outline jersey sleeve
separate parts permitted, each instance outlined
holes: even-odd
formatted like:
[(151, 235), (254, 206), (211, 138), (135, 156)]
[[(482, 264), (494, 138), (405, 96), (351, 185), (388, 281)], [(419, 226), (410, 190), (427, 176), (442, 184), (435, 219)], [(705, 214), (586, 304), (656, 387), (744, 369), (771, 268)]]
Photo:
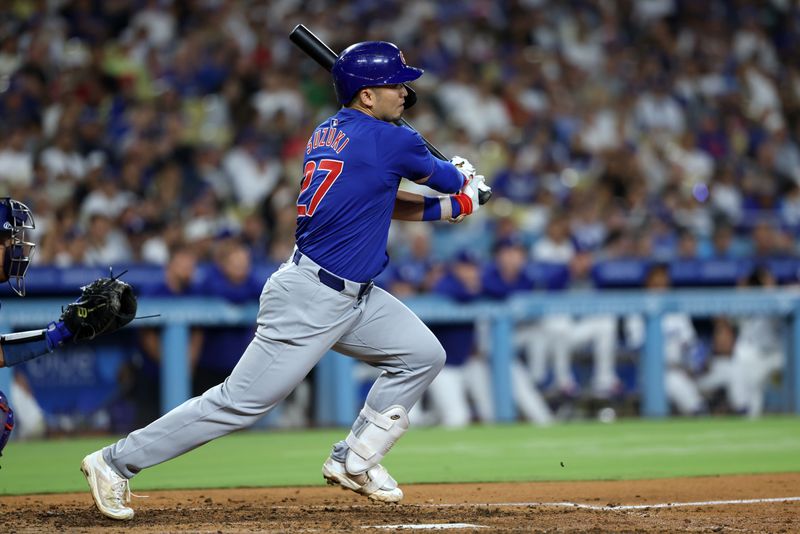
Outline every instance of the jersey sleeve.
[(428, 150), (420, 134), (408, 128), (401, 126), (392, 126), (383, 130), (378, 147), (385, 166), (389, 172), (414, 181), (425, 178), (433, 172), (434, 166), (434, 159)]

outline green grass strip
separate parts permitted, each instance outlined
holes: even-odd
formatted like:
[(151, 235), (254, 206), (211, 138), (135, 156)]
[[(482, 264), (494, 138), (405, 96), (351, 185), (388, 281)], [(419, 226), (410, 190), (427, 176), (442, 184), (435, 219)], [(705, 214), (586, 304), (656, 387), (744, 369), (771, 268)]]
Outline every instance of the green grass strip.
[[(465, 429), (415, 428), (404, 437), (383, 463), (401, 483), (522, 481), (607, 480), (800, 471), (800, 418), (787, 416), (751, 420), (727, 418), (670, 419), (661, 421), (630, 419), (608, 424), (593, 422), (566, 423), (544, 428), (522, 425), (475, 426)], [(289, 432), (241, 432), (215, 441), (178, 458), (140, 473), (133, 482), (134, 490), (184, 488), (289, 486), (322, 484), (320, 468), (333, 442), (346, 436), (345, 429)], [(78, 468), (83, 456), (113, 441), (105, 438), (84, 438), (10, 443), (0, 462), (0, 495), (81, 491), (87, 488)]]

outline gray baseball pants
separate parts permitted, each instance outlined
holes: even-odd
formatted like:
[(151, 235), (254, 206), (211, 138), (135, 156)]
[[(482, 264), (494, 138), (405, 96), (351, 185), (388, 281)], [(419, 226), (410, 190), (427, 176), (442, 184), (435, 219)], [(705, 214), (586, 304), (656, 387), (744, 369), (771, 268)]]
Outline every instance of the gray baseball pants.
[[(330, 349), (359, 359), (383, 371), (368, 393), (367, 404), (379, 412), (399, 403), (409, 411), (444, 365), (445, 352), (435, 336), (406, 306), (382, 289), (375, 287), (362, 298), (358, 298), (359, 284), (346, 280), (342, 292), (321, 283), (318, 273), (319, 267), (304, 255), (298, 263), (286, 262), (266, 283), (261, 293), (256, 335), (227, 379), (198, 397), (192, 398), (143, 428), (103, 449), (105, 461), (123, 477), (131, 478), (141, 470), (176, 457), (216, 438), (249, 426), (268, 412), (294, 389)], [(360, 416), (354, 424), (354, 431), (363, 424)]]

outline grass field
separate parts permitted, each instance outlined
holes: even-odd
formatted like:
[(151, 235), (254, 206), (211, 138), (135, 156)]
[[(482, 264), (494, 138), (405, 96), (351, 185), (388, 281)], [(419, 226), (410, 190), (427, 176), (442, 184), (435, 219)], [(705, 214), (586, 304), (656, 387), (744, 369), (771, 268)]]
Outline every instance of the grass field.
[[(460, 430), (445, 430), (434, 428), (411, 429), (383, 463), (397, 479), (407, 483), (446, 482), (606, 480), (800, 471), (800, 417), (769, 417), (754, 421), (732, 418), (675, 419), (662, 421), (624, 420), (609, 424), (591, 422), (569, 423), (542, 429), (528, 425), (478, 426)], [(222, 438), (158, 467), (144, 471), (135, 479), (133, 491), (152, 489), (321, 485), (320, 467), (333, 442), (344, 437), (346, 431), (339, 429), (296, 432), (243, 432)], [(107, 438), (10, 442), (0, 464), (0, 495), (84, 491), (87, 485), (79, 471), (80, 459), (86, 454), (113, 441)]]

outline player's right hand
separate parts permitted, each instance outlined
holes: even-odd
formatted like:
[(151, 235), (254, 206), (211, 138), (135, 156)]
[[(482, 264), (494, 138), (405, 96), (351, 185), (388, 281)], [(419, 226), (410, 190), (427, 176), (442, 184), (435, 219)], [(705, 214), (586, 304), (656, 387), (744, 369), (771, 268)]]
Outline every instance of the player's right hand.
[(486, 184), (484, 175), (474, 174), (472, 178), (467, 180), (462, 188), (461, 192), (470, 198), (472, 206), (472, 210), (469, 214), (477, 212), (481, 206), (480, 201), (479, 203), (481, 186)]
[(484, 183), (485, 179), (483, 175), (473, 175), (465, 179), (465, 183), (460, 192), (455, 195), (457, 201), (461, 208), (461, 213), (456, 217), (449, 220), (453, 223), (459, 223), (467, 216), (476, 212), (480, 209), (481, 205), (479, 200), (481, 187)]

